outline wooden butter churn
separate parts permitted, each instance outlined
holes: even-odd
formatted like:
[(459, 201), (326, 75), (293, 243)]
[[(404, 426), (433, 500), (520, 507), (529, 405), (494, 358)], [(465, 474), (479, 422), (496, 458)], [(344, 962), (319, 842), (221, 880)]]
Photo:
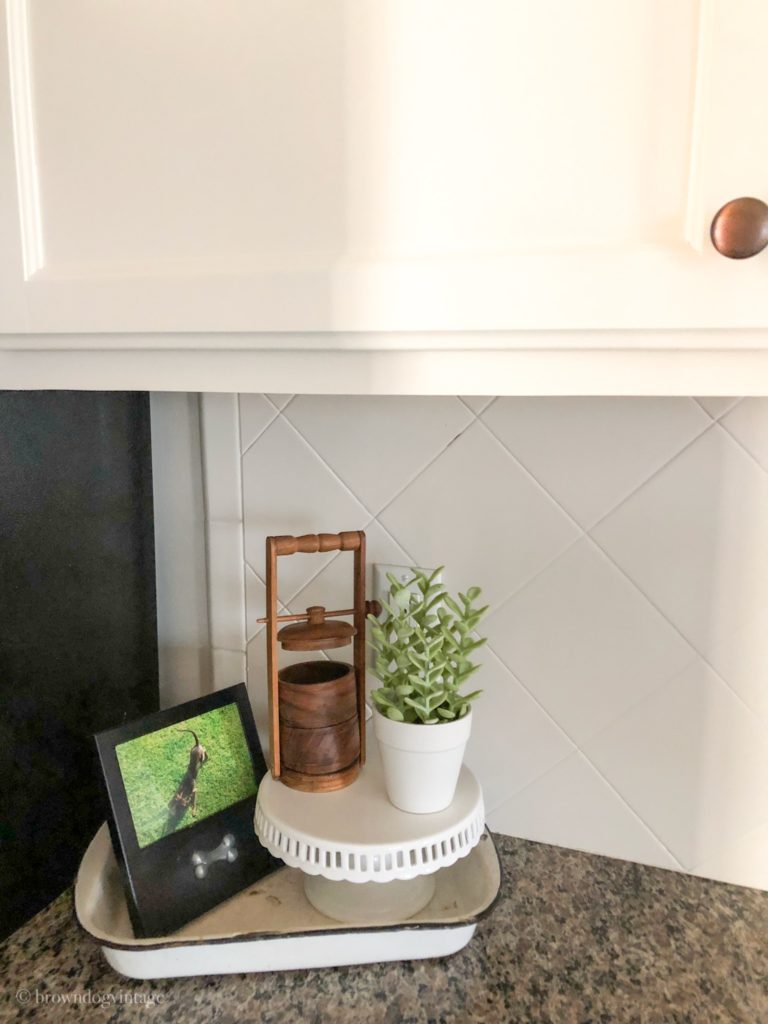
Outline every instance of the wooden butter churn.
[[(258, 621), (267, 623), (267, 667), (269, 695), (271, 774), (292, 788), (310, 792), (324, 792), (343, 788), (355, 780), (365, 759), (365, 626), (367, 613), (379, 614), (379, 604), (365, 600), (365, 532), (353, 531), (332, 534), (267, 537), (266, 617)], [(323, 606), (312, 606), (302, 614), (277, 615), (278, 560), (284, 556), (332, 551), (353, 552), (353, 607), (327, 612)], [(309, 660), (278, 669), (278, 646), (290, 651), (322, 651), (346, 646), (353, 643), (353, 664), (324, 660)], [(351, 616), (351, 623), (339, 619)]]

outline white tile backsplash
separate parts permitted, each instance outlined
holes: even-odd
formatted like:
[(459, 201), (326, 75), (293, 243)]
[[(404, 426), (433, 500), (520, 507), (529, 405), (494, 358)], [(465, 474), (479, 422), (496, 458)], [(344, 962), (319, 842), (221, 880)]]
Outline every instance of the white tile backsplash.
[(768, 469), (768, 403), (763, 399), (751, 398), (742, 400), (738, 405), (720, 419), (721, 425), (761, 464), (764, 469)]
[(378, 513), (387, 505), (442, 451), (468, 426), (474, 416), (458, 398), (421, 398), (365, 396), (297, 396), (285, 410), (285, 416), (310, 442), (319, 455), (338, 475), (372, 514)]
[(635, 398), (594, 398), (588, 401), (576, 398), (506, 398), (498, 398), (482, 419), (505, 445), (552, 495), (583, 527), (588, 528), (613, 508), (712, 422), (693, 399)]
[(708, 661), (744, 702), (768, 724), (768, 607), (763, 607), (741, 627), (729, 635), (708, 653)]
[(278, 415), (278, 407), (266, 396), (257, 394), (239, 395), (240, 437), (240, 443), (242, 452), (246, 451)]
[(677, 631), (586, 536), (548, 566), (487, 619), (485, 629), (490, 645), (530, 692), (578, 745), (584, 742), (692, 661), (696, 653)]
[(543, 568), (578, 536), (578, 528), (524, 469), (510, 455), (481, 422), (474, 421), (463, 434), (442, 451), (437, 459), (377, 517), (414, 559), (414, 564), (429, 566), (446, 565), (444, 578), (450, 589), (464, 590), (475, 584), (482, 586), (485, 600), (496, 605)]
[[(265, 580), (265, 538), (270, 535), (312, 533), (364, 528), (371, 517), (345, 484), (341, 482), (309, 444), (281, 414), (247, 450), (243, 458), (243, 506), (246, 561), (261, 578)], [(281, 566), (282, 599), (287, 602), (318, 572), (333, 558), (333, 554), (306, 555), (298, 554)]]
[(585, 754), (688, 870), (716, 856), (746, 833), (768, 821), (768, 743), (764, 726), (700, 658), (679, 676), (641, 702), (584, 745)]
[(475, 721), (466, 754), (466, 762), (482, 781), (486, 810), (491, 812), (512, 794), (521, 790), (562, 760), (576, 748), (558, 725), (532, 697), (488, 646), (478, 651), (477, 660), (483, 665), (472, 686), (483, 690), (481, 701), (475, 704)]
[[(264, 613), (264, 540), (268, 534), (367, 529), (368, 561), (445, 566), (448, 587), (482, 586), (492, 606), (484, 631), (489, 638), (477, 684), (487, 691), (478, 703), (467, 759), (483, 783), (491, 826), (514, 835), (768, 888), (768, 472), (768, 401), (727, 399), (607, 399), (375, 398), (242, 395), (205, 397), (203, 408), (207, 492), (214, 522), (233, 521), (244, 539), (239, 565), (210, 565), (212, 624), (222, 645), (212, 652), (217, 686), (246, 669), (259, 728), (266, 730), (265, 638), (255, 620)], [(349, 604), (351, 572), (342, 555), (296, 556), (280, 566), (281, 602), (293, 612), (314, 603)], [(208, 524), (210, 559), (236, 559), (237, 546), (219, 525)], [(226, 625), (227, 607), (245, 620), (241, 634)], [(225, 588), (240, 585), (242, 602), (226, 596)], [(227, 649), (240, 634), (242, 650)]]
[(742, 400), (732, 397), (701, 397), (696, 399), (697, 403), (709, 414), (712, 419), (718, 419)]
[(580, 752), (576, 751), (554, 768), (490, 813), (487, 822), (492, 829), (529, 839), (667, 868), (680, 868), (679, 864), (623, 800), (614, 791)]
[(595, 540), (704, 656), (768, 603), (768, 528), (768, 474), (718, 425), (712, 426), (592, 530)]

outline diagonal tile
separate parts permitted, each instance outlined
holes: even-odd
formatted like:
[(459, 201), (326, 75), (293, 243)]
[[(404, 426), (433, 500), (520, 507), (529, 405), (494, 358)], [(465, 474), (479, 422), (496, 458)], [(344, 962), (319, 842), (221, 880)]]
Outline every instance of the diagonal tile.
[(768, 724), (768, 608), (762, 608), (740, 628), (707, 653), (707, 660), (751, 709)]
[(755, 569), (768, 563), (768, 476), (719, 426), (713, 426), (593, 530), (593, 537), (700, 651), (705, 654), (732, 634), (761, 607), (768, 605), (768, 575)]
[(481, 585), (485, 600), (496, 604), (542, 568), (579, 535), (576, 527), (480, 423), (476, 421), (378, 517), (383, 524), (422, 566), (446, 564), (445, 581), (450, 589)]
[(305, 396), (297, 396), (284, 413), (287, 417), (372, 513), (379, 511), (472, 421), (472, 415), (457, 398), (346, 396)]
[(461, 396), (461, 400), (472, 409), (472, 410), (477, 416), (494, 401), (494, 397), (490, 396)]
[(485, 648), (479, 652), (478, 660), (483, 664), (481, 670), (472, 677), (471, 688), (484, 690), (482, 696), (474, 703), (472, 730), (466, 753), (466, 762), (481, 782), (486, 809), (490, 811), (562, 760), (574, 749), (572, 744), (492, 652)]
[(283, 410), (285, 407), (291, 400), (295, 396), (288, 394), (269, 394), (266, 396), (278, 410)]
[[(244, 455), (242, 460), (245, 558), (261, 578), (265, 580), (265, 538), (271, 535), (334, 532), (364, 528), (369, 518), (363, 507), (289, 424), (280, 417), (273, 422)], [(279, 559), (278, 582), (280, 600), (286, 603), (335, 555), (329, 554), (298, 554)]]
[(667, 868), (679, 868), (678, 864), (652, 834), (578, 752), (574, 752), (549, 772), (494, 810), (487, 818), (491, 829), (522, 838)]
[(699, 397), (695, 399), (713, 419), (718, 419), (742, 399), (735, 397)]
[[(330, 609), (351, 607), (353, 603), (353, 555), (345, 552), (339, 554), (322, 569), (288, 604), (293, 613), (301, 612), (313, 604), (318, 604)], [(409, 564), (410, 557), (375, 520), (365, 527), (366, 539), (366, 589), (368, 599), (373, 598), (373, 567), (374, 563), (393, 564)]]
[(241, 452), (245, 451), (267, 427), (278, 414), (278, 409), (262, 394), (240, 394), (239, 399), (240, 435)]
[(583, 751), (688, 870), (710, 859), (747, 832), (768, 822), (768, 732), (700, 658), (667, 686), (661, 688), (583, 746)]
[(768, 398), (747, 398), (740, 401), (737, 406), (721, 418), (720, 424), (768, 471)]
[(710, 419), (692, 399), (684, 398), (499, 398), (481, 418), (557, 501), (584, 527), (589, 527), (613, 508), (710, 424)]
[(484, 629), (495, 652), (577, 744), (597, 732), (695, 658), (694, 651), (638, 591), (586, 537), (575, 544), (489, 617)]
[(752, 887), (768, 892), (768, 858), (765, 853), (768, 848), (768, 822), (748, 833), (729, 845), (710, 860), (696, 866), (693, 873), (703, 877), (738, 885)]

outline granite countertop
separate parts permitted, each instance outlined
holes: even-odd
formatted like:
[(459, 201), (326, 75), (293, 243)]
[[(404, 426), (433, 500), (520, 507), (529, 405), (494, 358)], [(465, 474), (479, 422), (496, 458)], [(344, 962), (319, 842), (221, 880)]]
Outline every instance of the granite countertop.
[[(257, 1022), (261, 1024), (385, 1024), (528, 1024), (757, 1024), (768, 1020), (768, 897), (766, 893), (506, 837), (496, 837), (505, 877), (499, 901), (466, 949), (447, 959), (292, 972), (193, 978), (152, 982), (127, 980), (109, 969), (97, 946), (74, 921), (71, 892), (67, 892), (0, 946), (0, 970), (5, 981), (0, 1019), (191, 1022)], [(92, 1005), (65, 1005), (75, 992), (90, 998)]]

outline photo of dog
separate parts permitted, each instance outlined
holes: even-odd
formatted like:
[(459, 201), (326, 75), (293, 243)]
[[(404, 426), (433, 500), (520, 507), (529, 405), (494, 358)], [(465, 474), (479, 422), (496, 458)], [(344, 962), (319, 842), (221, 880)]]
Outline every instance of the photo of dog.
[(152, 732), (116, 746), (115, 751), (127, 797), (138, 844), (142, 848), (168, 835), (188, 827), (238, 801), (255, 794), (257, 787), (250, 754), (237, 705), (230, 704), (169, 727)]
[(197, 777), (201, 767), (208, 759), (206, 748), (201, 744), (195, 732), (190, 729), (180, 729), (177, 731), (190, 733), (194, 739), (194, 744), (190, 752), (188, 767), (168, 805), (169, 813), (166, 829), (166, 834), (174, 831), (188, 807), (193, 816), (197, 817)]

